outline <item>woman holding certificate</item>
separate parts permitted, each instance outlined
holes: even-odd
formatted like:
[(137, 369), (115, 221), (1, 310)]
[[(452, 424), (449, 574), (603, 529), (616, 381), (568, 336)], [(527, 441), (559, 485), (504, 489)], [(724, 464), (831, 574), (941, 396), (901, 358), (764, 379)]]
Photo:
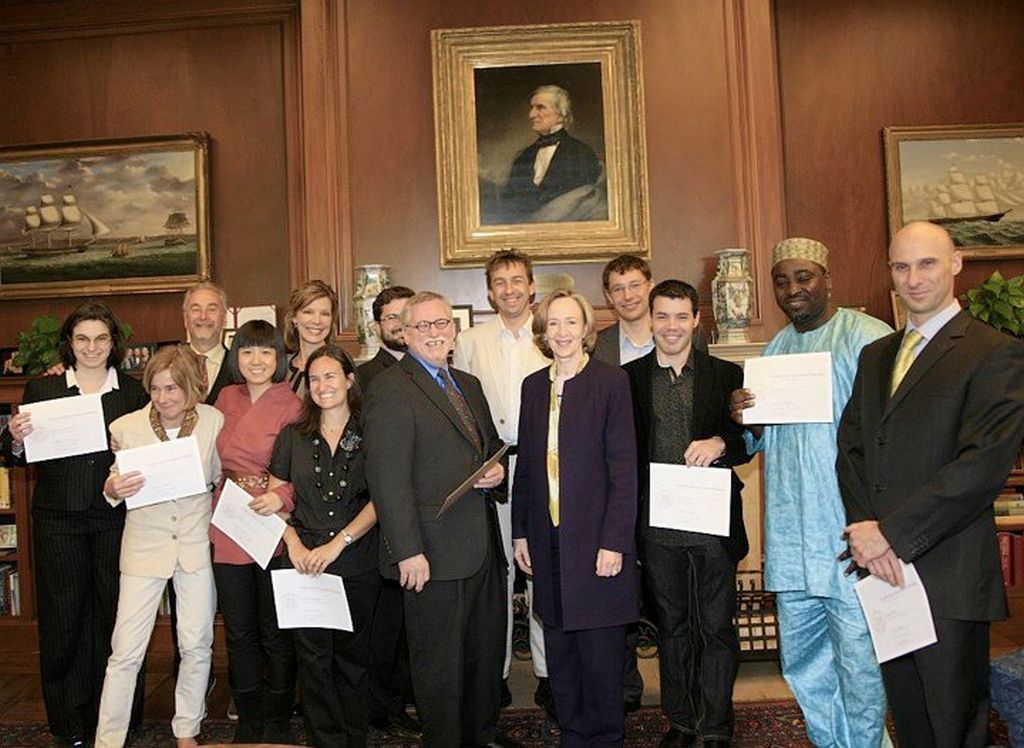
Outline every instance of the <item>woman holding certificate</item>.
[[(221, 467), (215, 443), (224, 421), (221, 412), (202, 403), (205, 393), (203, 363), (187, 346), (164, 346), (148, 361), (142, 382), (152, 401), (142, 409), (117, 419), (110, 427), (111, 436), (123, 451), (176, 440), (195, 439), (202, 476), (182, 474), (180, 480), (198, 479), (208, 490), (179, 498), (138, 506), (128, 511), (121, 548), (118, 611), (101, 699), (95, 748), (122, 748), (128, 728), (128, 709), (135, 687), (135, 679), (149, 642), (166, 582), (172, 579), (178, 604), (178, 642), (181, 658), (175, 693), (175, 714), (171, 724), (179, 748), (194, 748), (205, 711), (205, 696), (211, 662), (216, 595), (211, 564), (209, 538), (212, 499), (211, 488), (221, 480)], [(103, 488), (112, 506), (135, 496), (146, 486), (145, 472), (130, 471), (120, 475), (115, 464)], [(159, 485), (172, 494), (174, 486)], [(160, 481), (173, 483), (178, 475)]]
[[(32, 501), (32, 526), (37, 590), (41, 685), (50, 731), (59, 741), (83, 746), (95, 729), (104, 674), (117, 607), (118, 585), (117, 562), (126, 512), (106, 504), (102, 488), (114, 457), (108, 450), (36, 462), (36, 486)], [(107, 304), (90, 301), (78, 306), (64, 322), (60, 332), (59, 354), (65, 373), (33, 379), (25, 387), (23, 404), (94, 394), (100, 394), (105, 425), (145, 404), (145, 392), (136, 380), (117, 371), (125, 355), (125, 335)], [(15, 462), (24, 462), (24, 440), (33, 432), (31, 414), (25, 411), (13, 416), (3, 441), (4, 453)], [(140, 687), (133, 722), (141, 721), (142, 692)]]
[(288, 549), (285, 564), (304, 574), (331, 574), (342, 577), (353, 624), (353, 632), (318, 628), (295, 629), (295, 639), (302, 685), (302, 698), (310, 744), (320, 746), (364, 746), (367, 740), (369, 627), (380, 583), (377, 549), (376, 511), (368, 496), (359, 415), (359, 399), (354, 377), (354, 363), (344, 350), (330, 344), (310, 354), (305, 370), (306, 390), (302, 420), (280, 432), (269, 467), (271, 491), (290, 481), (294, 489), (295, 507), (284, 537)]
[(543, 299), (534, 315), (533, 332), (540, 351), (554, 359), (552, 365), (527, 377), (523, 382), (512, 512), (514, 556), (519, 567), (534, 580), (534, 610), (542, 619), (550, 683), (564, 746), (622, 745), (624, 737), (623, 679), (626, 653), (626, 627), (638, 618), (638, 580), (635, 544), (637, 500), (636, 445), (629, 383), (624, 371), (589, 358), (596, 338), (593, 309), (580, 294), (559, 289)]
[(339, 334), (339, 312), (338, 297), (332, 286), (321, 280), (315, 279), (292, 291), (285, 325), (284, 338), (288, 349), (295, 352), (289, 361), (288, 378), (294, 392), (300, 397), (304, 396), (306, 382), (305, 377), (306, 364), (311, 354), (324, 345), (335, 340)]
[[(210, 525), (210, 537), (214, 548), (213, 569), (226, 636), (231, 690), (238, 716), (235, 743), (291, 743), (290, 720), (294, 701), (295, 657), (291, 635), (278, 629), (270, 572), (279, 566), (280, 547), (265, 570), (218, 527)], [(224, 414), (224, 426), (216, 441), (225, 479), (229, 479), (254, 497), (248, 506), (262, 515), (294, 509), (290, 483), (269, 492), (267, 468), (276, 438), (283, 427), (298, 420), (303, 406), (286, 381), (287, 355), (280, 333), (267, 321), (255, 320), (243, 324), (237, 331), (225, 361), (234, 383), (221, 390), (215, 407)], [(215, 507), (223, 487), (223, 483), (214, 496)]]

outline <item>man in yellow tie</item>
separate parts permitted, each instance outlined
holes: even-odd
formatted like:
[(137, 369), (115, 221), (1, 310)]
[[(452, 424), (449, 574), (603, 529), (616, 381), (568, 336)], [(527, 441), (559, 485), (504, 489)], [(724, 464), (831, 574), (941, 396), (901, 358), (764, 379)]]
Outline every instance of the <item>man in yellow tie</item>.
[(864, 348), (853, 392), (839, 426), (838, 476), (849, 523), (844, 531), (855, 565), (895, 585), (903, 583), (902, 562), (915, 565), (929, 600), (939, 642), (882, 664), (882, 672), (900, 746), (985, 746), (989, 707), (989, 622), (1006, 617), (1007, 610), (995, 535), (992, 503), (1004, 483), (1024, 436), (1024, 344), (992, 329), (963, 312), (954, 296), (954, 278), (962, 268), (962, 256), (943, 227), (915, 221), (896, 233), (889, 249), (889, 263), (895, 288), (909, 313), (907, 327)]

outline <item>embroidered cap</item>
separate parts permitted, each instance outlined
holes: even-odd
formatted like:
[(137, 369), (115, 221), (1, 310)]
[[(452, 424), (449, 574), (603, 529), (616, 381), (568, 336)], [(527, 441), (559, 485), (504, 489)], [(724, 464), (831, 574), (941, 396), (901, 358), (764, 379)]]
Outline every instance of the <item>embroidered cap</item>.
[(772, 263), (773, 267), (784, 260), (795, 259), (809, 260), (818, 264), (824, 269), (828, 270), (828, 248), (820, 242), (812, 239), (801, 237), (793, 237), (781, 241), (774, 246), (772, 257)]

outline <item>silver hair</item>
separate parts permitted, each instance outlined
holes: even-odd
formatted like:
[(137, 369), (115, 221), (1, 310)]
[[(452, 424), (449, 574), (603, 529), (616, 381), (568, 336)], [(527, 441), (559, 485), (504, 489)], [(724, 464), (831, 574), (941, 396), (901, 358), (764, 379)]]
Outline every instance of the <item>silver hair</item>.
[(567, 129), (572, 125), (573, 119), (571, 98), (569, 92), (560, 86), (550, 84), (543, 85), (535, 89), (531, 97), (541, 94), (551, 95), (553, 99), (555, 111), (563, 118), (563, 126)]

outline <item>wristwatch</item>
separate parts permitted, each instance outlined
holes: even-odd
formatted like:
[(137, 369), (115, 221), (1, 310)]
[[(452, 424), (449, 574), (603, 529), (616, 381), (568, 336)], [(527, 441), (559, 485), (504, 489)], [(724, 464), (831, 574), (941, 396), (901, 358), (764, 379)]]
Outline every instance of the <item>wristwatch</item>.
[(342, 531), (342, 537), (345, 543), (346, 547), (349, 546), (355, 542), (355, 538), (350, 534), (348, 532)]

